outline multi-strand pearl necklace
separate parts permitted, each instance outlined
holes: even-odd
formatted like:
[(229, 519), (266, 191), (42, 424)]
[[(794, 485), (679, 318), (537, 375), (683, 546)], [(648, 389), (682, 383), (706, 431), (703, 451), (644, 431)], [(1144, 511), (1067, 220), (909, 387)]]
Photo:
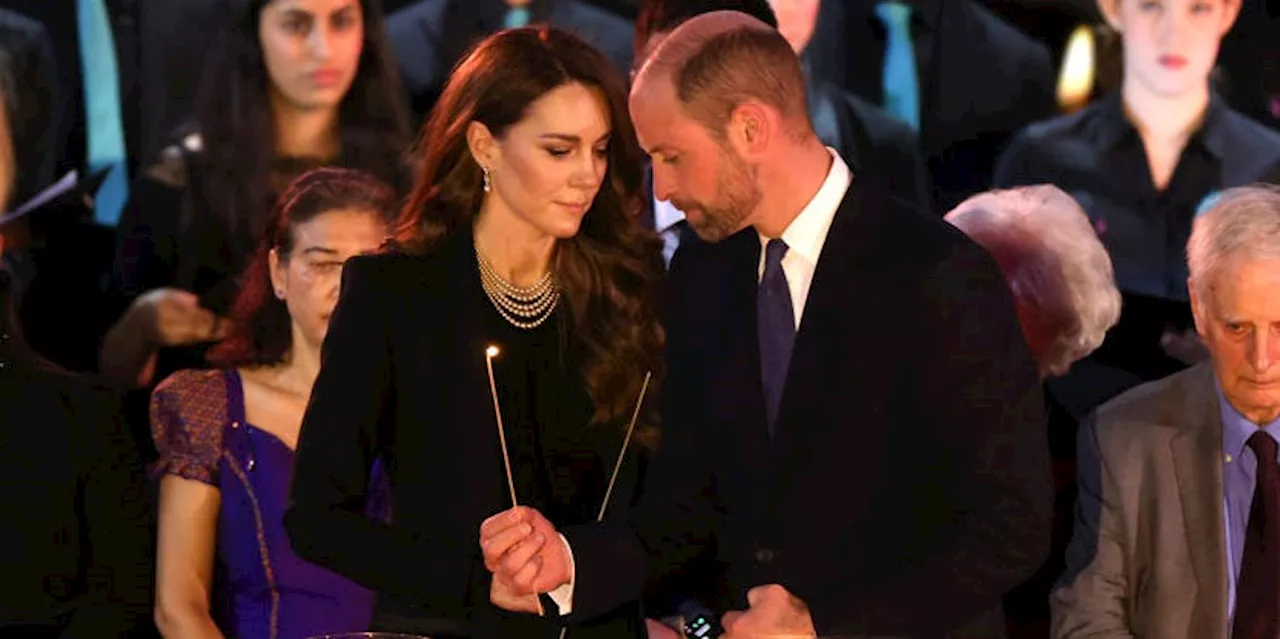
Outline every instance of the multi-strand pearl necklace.
[(558, 302), (560, 293), (556, 282), (550, 270), (535, 284), (527, 288), (515, 286), (502, 277), (488, 260), (476, 248), (476, 255), (480, 271), (482, 287), (502, 317), (515, 327), (528, 330), (538, 327), (550, 317)]

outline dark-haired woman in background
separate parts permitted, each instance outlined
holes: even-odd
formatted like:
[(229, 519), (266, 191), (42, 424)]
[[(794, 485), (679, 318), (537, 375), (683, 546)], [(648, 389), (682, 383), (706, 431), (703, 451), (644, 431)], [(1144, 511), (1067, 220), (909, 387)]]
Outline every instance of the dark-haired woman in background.
[[(246, 272), (227, 339), (209, 354), (220, 370), (183, 370), (167, 378), (154, 392), (151, 407), (152, 429), (161, 458), (156, 620), (164, 636), (191, 639), (222, 637), (300, 639), (324, 633), (365, 630), (372, 614), (374, 594), (333, 573), (300, 560), (289, 547), (282, 520), (293, 470), (293, 455), (303, 415), (320, 363), (320, 350), (337, 297), (341, 271), (347, 258), (376, 251), (385, 241), (396, 201), (391, 189), (366, 174), (344, 169), (319, 169), (303, 175), (282, 195), (277, 213), (266, 224), (264, 239)], [(381, 518), (387, 514), (384, 499), (363, 501), (369, 515)]]
[(392, 185), (400, 180), (400, 158), (408, 143), (408, 128), (399, 79), (389, 52), (378, 0), (220, 0), (227, 21), (211, 51), (195, 121), (141, 178), (121, 222), (116, 271), (119, 288), (133, 301), (105, 338), (102, 356), (103, 374), (122, 389), (144, 388), (177, 368), (200, 365), (202, 348), (226, 333), (225, 317), (237, 288), (236, 279), (256, 245), (276, 195), (296, 176), (316, 166), (335, 165), (367, 170)]
[[(548, 27), (507, 30), (484, 40), (456, 69), (426, 127), (417, 183), (397, 236), (406, 251), (351, 261), (304, 424), (286, 527), (299, 554), (361, 582), (380, 593), (375, 628), (442, 636), (556, 637), (559, 613), (570, 612), (572, 601), (544, 599), (546, 618), (537, 618), (533, 598), (508, 605), (530, 614), (506, 613), (491, 603), (505, 592), (485, 567), (477, 541), (482, 520), (511, 506), (486, 369), (486, 346), (500, 347), (493, 364), (518, 501), (537, 507), (560, 526), (595, 520), (647, 370), (660, 380), (662, 336), (651, 298), (662, 264), (658, 240), (637, 225), (640, 156), (627, 113), (623, 80), (603, 55), (567, 32)], [(367, 521), (359, 506), (376, 459), (386, 459), (396, 511), (391, 528)], [(583, 637), (642, 637), (644, 625), (638, 604), (584, 624)], [(611, 514), (622, 514), (638, 494), (644, 446), (634, 444), (611, 497)], [(639, 439), (651, 443), (657, 424), (646, 416)]]

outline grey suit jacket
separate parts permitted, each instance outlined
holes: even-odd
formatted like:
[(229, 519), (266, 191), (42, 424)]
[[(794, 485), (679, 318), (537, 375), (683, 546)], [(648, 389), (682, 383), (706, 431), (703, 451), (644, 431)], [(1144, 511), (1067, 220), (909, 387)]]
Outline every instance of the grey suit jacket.
[(1141, 385), (1100, 407), (1095, 418), (1082, 424), (1079, 436), (1078, 501), (1074, 534), (1066, 555), (1067, 571), (1051, 596), (1052, 636), (1058, 639), (1085, 637), (1144, 637), (1164, 639), (1227, 639), (1228, 598), (1223, 506), (1222, 425), (1212, 369), (1207, 362), (1159, 381)]

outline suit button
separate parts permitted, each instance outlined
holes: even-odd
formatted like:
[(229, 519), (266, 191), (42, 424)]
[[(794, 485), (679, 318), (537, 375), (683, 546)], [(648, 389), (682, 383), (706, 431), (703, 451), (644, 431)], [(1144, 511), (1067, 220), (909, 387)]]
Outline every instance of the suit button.
[(755, 555), (756, 563), (765, 564), (772, 562), (774, 560), (775, 554), (771, 549), (766, 548), (762, 548), (756, 551)]

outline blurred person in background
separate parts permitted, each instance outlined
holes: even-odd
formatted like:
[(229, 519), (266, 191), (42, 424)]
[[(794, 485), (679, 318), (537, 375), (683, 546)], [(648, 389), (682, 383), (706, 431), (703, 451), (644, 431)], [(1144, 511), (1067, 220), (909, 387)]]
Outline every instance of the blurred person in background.
[[(374, 629), (440, 636), (555, 638), (575, 602), (567, 597), (516, 597), (487, 571), (475, 536), (484, 518), (516, 501), (537, 506), (562, 525), (596, 521), (621, 452), (625, 452), (605, 517), (624, 517), (638, 494), (658, 426), (645, 403), (631, 446), (624, 448), (625, 434), (649, 370), (654, 374), (646, 396), (656, 396), (662, 376), (662, 339), (655, 299), (662, 266), (657, 241), (636, 223), (641, 160), (626, 107), (624, 78), (604, 55), (576, 36), (553, 26), (504, 30), (484, 40), (458, 65), (424, 131), (417, 183), (397, 232), (401, 252), (351, 260), (324, 347), (323, 363), (304, 421), (286, 526), (298, 554), (376, 589), (380, 595)], [(638, 596), (610, 613), (575, 621), (568, 637), (625, 638), (644, 636)], [(396, 517), (390, 528), (367, 520), (359, 507), (376, 459), (387, 459)], [(503, 425), (512, 475), (504, 482), (504, 449), (496, 427)], [(487, 346), (496, 345), (492, 389), (486, 377)], [(564, 543), (553, 535), (542, 540), (548, 547)]]
[[(807, 52), (811, 75), (831, 81), (892, 113), (917, 131), (940, 215), (967, 197), (990, 188), (993, 166), (1011, 137), (1026, 125), (1055, 114), (1055, 76), (1048, 48), (1009, 24), (976, 0), (829, 0), (821, 2)], [(810, 3), (814, 0), (773, 0), (775, 5)]]
[[(0, 636), (30, 639), (114, 638), (139, 636), (146, 631), (151, 575), (150, 505), (136, 450), (118, 418), (118, 407), (109, 392), (82, 379), (71, 376), (38, 356), (25, 344), (13, 307), (13, 279), (4, 259), (7, 225), (0, 221), (0, 574)], [(16, 172), (6, 108), (0, 108), (0, 211), (5, 211)], [(6, 56), (0, 52), (0, 102), (6, 102), (14, 89)]]
[(387, 27), (415, 116), (424, 121), (438, 99), (453, 68), (472, 46), (487, 36), (502, 29), (541, 24), (548, 24), (574, 33), (604, 53), (620, 73), (626, 73), (632, 64), (631, 25), (628, 20), (591, 2), (580, 0), (418, 0), (390, 16)]
[[(348, 258), (375, 252), (384, 244), (397, 204), (392, 189), (364, 173), (344, 169), (317, 169), (298, 178), (283, 194), (245, 274), (228, 337), (209, 354), (219, 370), (183, 370), (158, 385), (151, 402), (152, 429), (160, 453), (159, 546), (155, 617), (164, 637), (195, 639), (222, 637), (272, 637), (302, 639), (320, 634), (368, 630), (375, 593), (298, 557), (292, 551), (282, 524), (302, 418), (320, 363), (320, 349), (336, 302), (343, 265)], [(368, 513), (385, 519), (385, 490), (374, 490)]]
[[(1241, 0), (1099, 0), (1100, 11), (1122, 41), (1123, 77), (1120, 87), (1079, 112), (1032, 125), (1019, 134), (1001, 159), (994, 178), (999, 187), (1051, 183), (1071, 194), (1084, 208), (1113, 261), (1117, 283), (1125, 298), (1121, 320), (1092, 358), (1101, 366), (1144, 380), (1158, 379), (1194, 363), (1194, 336), (1183, 252), (1194, 218), (1222, 189), (1255, 181), (1280, 159), (1280, 135), (1232, 109), (1212, 88), (1211, 79), (1221, 40), (1232, 26), (1241, 7)], [(1072, 373), (1065, 382), (1080, 387), (1082, 395), (1099, 399), (1094, 379)], [(1097, 405), (1082, 407), (1086, 413)]]
[[(1121, 301), (1110, 258), (1081, 207), (1068, 194), (1049, 184), (983, 193), (969, 198), (945, 217), (994, 256), (1013, 291), (1022, 331), (1038, 363), (1045, 390), (1050, 453), (1054, 469), (1055, 496), (1054, 523), (1050, 557), (1031, 579), (1004, 597), (1010, 637), (1043, 637), (1049, 622), (1048, 595), (1053, 581), (1062, 573), (1065, 548), (1071, 533), (1071, 515), (1075, 500), (1075, 435), (1081, 416), (1057, 395), (1054, 381), (1101, 344), (1108, 330), (1119, 320)], [(1124, 389), (1112, 386), (1112, 395)]]
[(103, 340), (101, 365), (106, 378), (119, 389), (145, 388), (177, 369), (203, 366), (202, 351), (227, 333), (226, 315), (238, 288), (237, 279), (254, 250), (277, 195), (295, 176), (318, 166), (342, 166), (366, 170), (389, 184), (400, 185), (405, 172), (400, 159), (410, 139), (400, 86), (385, 35), (378, 0), (222, 0), (229, 22), (222, 26), (210, 55), (196, 118), (138, 179), (120, 226), (115, 284), (130, 303)]

